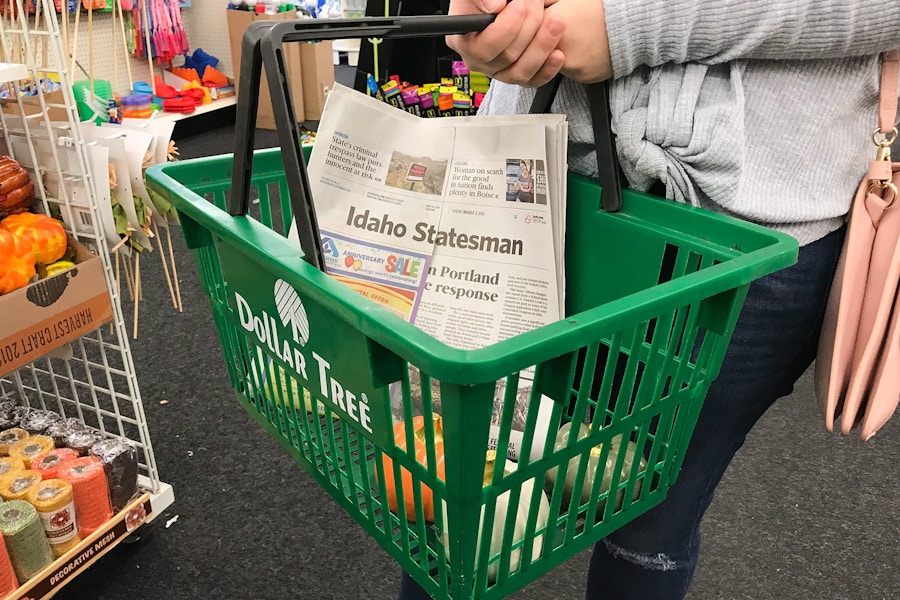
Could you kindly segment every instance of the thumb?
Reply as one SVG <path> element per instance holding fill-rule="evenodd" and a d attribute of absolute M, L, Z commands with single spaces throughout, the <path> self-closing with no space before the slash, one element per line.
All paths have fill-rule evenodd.
<path fill-rule="evenodd" d="M 479 0 L 482 10 L 486 13 L 498 13 L 506 4 L 506 0 Z"/>
<path fill-rule="evenodd" d="M 498 12 L 506 2 L 506 0 L 451 0 L 448 13 L 450 15 L 464 15 L 475 14 L 494 13 Z"/>

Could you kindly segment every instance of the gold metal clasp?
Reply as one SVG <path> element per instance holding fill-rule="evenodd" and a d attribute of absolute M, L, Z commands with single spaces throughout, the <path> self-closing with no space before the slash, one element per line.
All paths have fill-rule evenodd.
<path fill-rule="evenodd" d="M 881 197 L 885 204 L 884 208 L 886 209 L 891 207 L 900 195 L 900 192 L 895 184 L 890 181 L 873 181 L 868 190 L 870 194 L 880 190 L 881 194 Z"/>
<path fill-rule="evenodd" d="M 891 207 L 894 203 L 898 196 L 898 189 L 896 185 L 891 182 L 885 182 L 882 184 L 883 190 L 890 192 L 890 198 L 886 200 L 886 208 Z"/>
<path fill-rule="evenodd" d="M 872 141 L 878 148 L 876 159 L 878 161 L 891 161 L 891 146 L 898 137 L 898 130 L 895 126 L 892 131 L 886 134 L 882 132 L 880 128 L 874 130 L 872 134 Z"/>

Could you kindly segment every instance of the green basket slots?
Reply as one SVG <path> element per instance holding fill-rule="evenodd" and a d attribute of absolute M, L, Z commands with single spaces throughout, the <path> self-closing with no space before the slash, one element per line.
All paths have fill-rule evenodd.
<path fill-rule="evenodd" d="M 788 236 L 733 219 L 626 190 L 621 213 L 599 210 L 599 186 L 586 178 L 570 174 L 566 236 L 566 319 L 478 350 L 452 349 L 310 266 L 285 236 L 292 217 L 280 150 L 254 152 L 252 184 L 260 199 L 257 216 L 231 217 L 223 210 L 231 183 L 231 155 L 189 160 L 152 167 L 147 174 L 150 187 L 175 205 L 211 304 L 231 383 L 240 402 L 435 599 L 504 598 L 661 501 L 675 478 L 708 386 L 716 376 L 750 282 L 795 262 L 798 243 Z M 534 366 L 535 377 L 524 418 L 523 447 L 517 463 L 502 461 L 510 440 L 519 371 Z M 486 452 L 498 388 L 502 405 L 495 465 Z M 537 424 L 541 397 L 552 399 L 548 431 Z"/>

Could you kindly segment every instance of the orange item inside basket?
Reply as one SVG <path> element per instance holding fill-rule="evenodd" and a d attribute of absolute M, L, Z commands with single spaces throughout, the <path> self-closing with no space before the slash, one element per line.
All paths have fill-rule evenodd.
<path fill-rule="evenodd" d="M 98 457 L 91 455 L 74 459 L 66 463 L 59 471 L 58 477 L 67 481 L 72 484 L 73 493 L 78 524 L 79 534 L 83 539 L 104 524 L 113 515 L 104 465 Z"/>
<path fill-rule="evenodd" d="M 202 84 L 212 87 L 224 87 L 228 85 L 228 77 L 210 65 L 207 65 L 202 78 Z"/>
<path fill-rule="evenodd" d="M 5 542 L 0 534 L 0 596 L 4 597 L 19 587 L 19 585 Z"/>

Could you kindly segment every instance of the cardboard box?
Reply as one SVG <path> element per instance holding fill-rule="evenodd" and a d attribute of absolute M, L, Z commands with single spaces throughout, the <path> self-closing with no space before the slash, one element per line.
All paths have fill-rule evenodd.
<path fill-rule="evenodd" d="M 300 48 L 302 85 L 305 110 L 307 120 L 320 120 L 327 95 L 334 85 L 335 81 L 335 74 L 333 60 L 333 44 L 331 40 L 312 43 L 299 43 Z"/>
<path fill-rule="evenodd" d="M 236 90 L 233 84 L 228 85 L 219 87 L 209 87 L 210 94 L 212 99 L 215 100 L 223 99 L 228 97 L 232 97 L 236 95 Z"/>
<path fill-rule="evenodd" d="M 259 20 L 296 20 L 296 11 L 290 11 L 269 15 L 240 10 L 226 9 L 233 68 L 234 72 L 233 77 L 235 86 L 239 91 L 240 81 L 241 45 L 244 32 L 249 25 Z M 286 73 L 290 86 L 297 121 L 306 120 L 301 74 L 301 60 L 299 44 L 291 43 L 284 45 L 284 54 Z M 276 129 L 276 125 L 264 69 L 260 88 L 256 127 L 264 129 Z"/>
<path fill-rule="evenodd" d="M 70 237 L 69 248 L 75 251 L 75 267 L 49 278 L 38 281 L 0 297 L 0 315 L 16 317 L 0 319 L 0 377 L 41 357 L 51 350 L 73 341 L 85 334 L 98 328 L 112 319 L 112 307 L 100 258 L 90 253 L 86 248 Z"/>
<path fill-rule="evenodd" d="M 40 114 L 42 111 L 39 98 L 36 96 L 28 96 L 20 98 L 26 116 Z M 62 91 L 57 90 L 44 93 L 44 100 L 45 104 L 53 104 L 64 105 L 65 101 Z M 51 107 L 46 110 L 50 121 L 69 121 L 68 113 L 65 109 Z M 4 100 L 0 106 L 0 110 L 6 114 L 19 116 L 19 109 L 15 100 Z"/>

